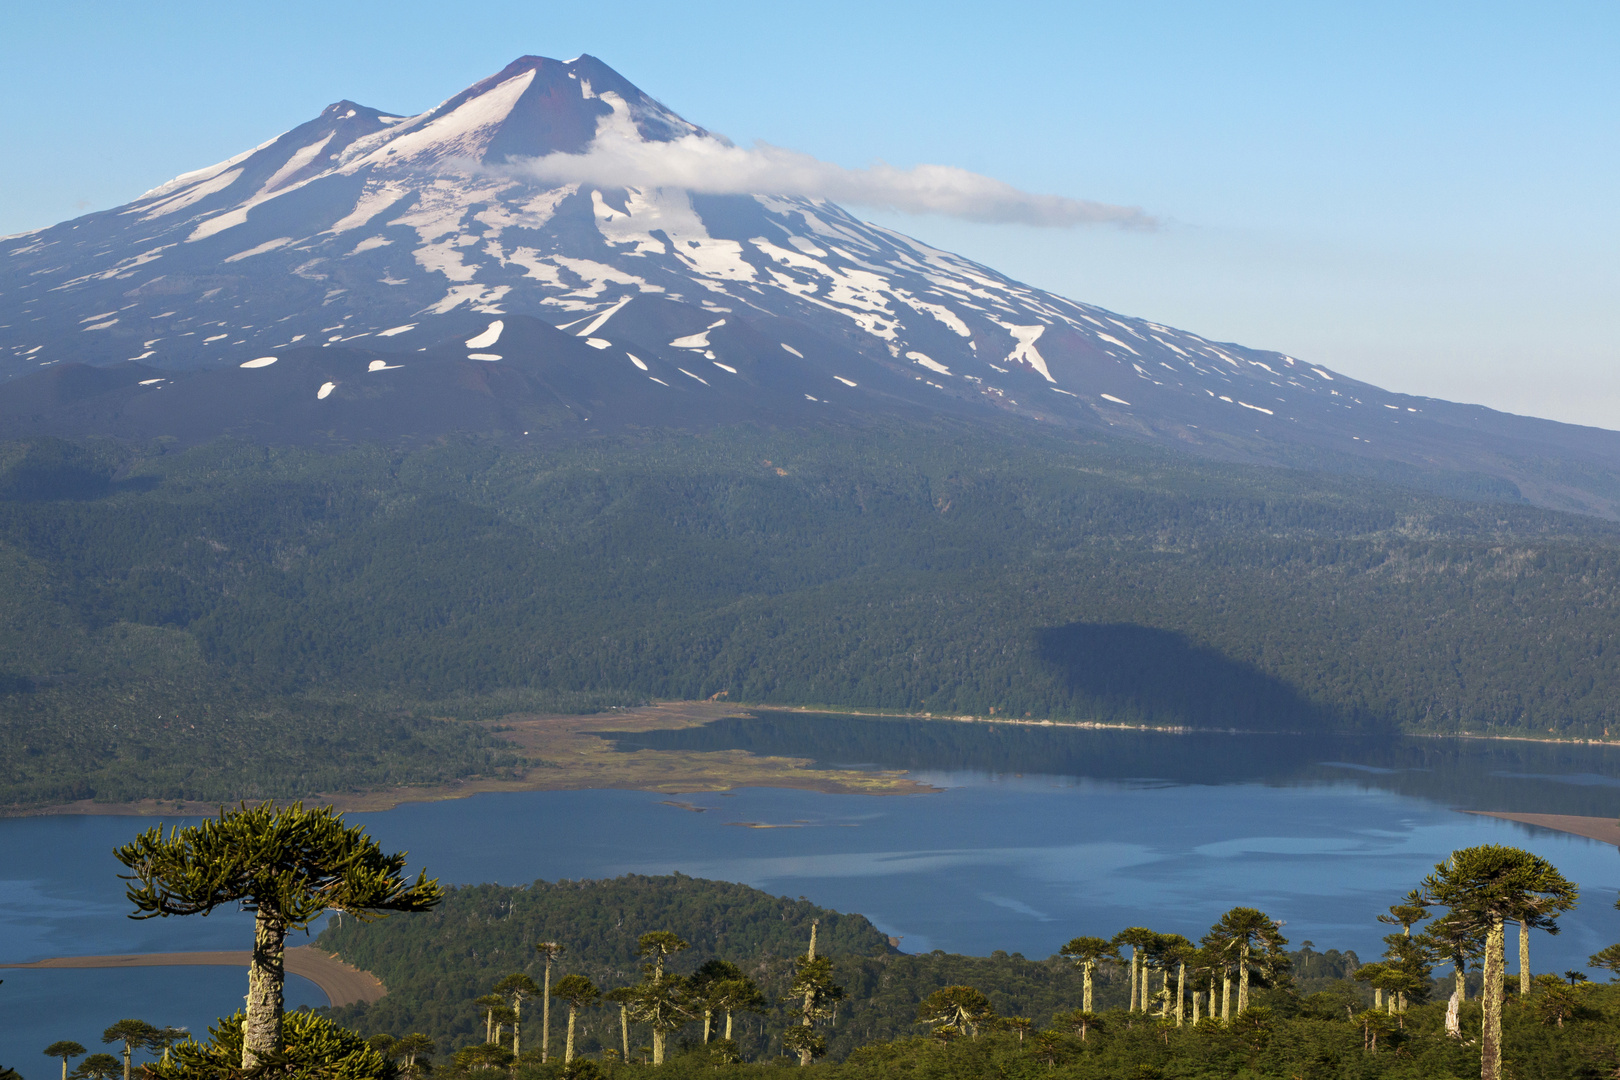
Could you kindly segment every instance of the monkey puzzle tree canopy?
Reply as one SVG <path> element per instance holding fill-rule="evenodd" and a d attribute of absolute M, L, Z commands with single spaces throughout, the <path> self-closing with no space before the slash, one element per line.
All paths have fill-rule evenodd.
<path fill-rule="evenodd" d="M 278 811 L 270 802 L 252 808 L 244 802 L 236 811 L 222 808 L 218 817 L 188 828 L 172 827 L 166 837 L 161 824 L 114 851 L 117 858 L 132 872 L 123 876 L 136 919 L 208 913 L 221 904 L 238 903 L 255 913 L 255 943 L 250 962 L 247 1007 L 242 1029 L 242 1068 L 250 1068 L 282 1050 L 284 939 L 288 930 L 303 928 L 326 910 L 340 910 L 366 922 L 393 911 L 426 911 L 441 902 L 444 890 L 422 872 L 413 884 L 403 876 L 406 853 L 387 854 L 361 829 L 346 825 L 332 806 L 306 810 L 299 804 Z"/>
<path fill-rule="evenodd" d="M 62 1074 L 63 1080 L 67 1080 L 68 1060 L 81 1056 L 86 1053 L 86 1048 L 77 1042 L 69 1040 L 55 1041 L 42 1052 L 49 1057 L 62 1059 Z"/>
<path fill-rule="evenodd" d="M 917 1022 L 928 1026 L 937 1033 L 942 1028 L 976 1038 L 980 1027 L 994 1019 L 995 1014 L 990 1002 L 984 994 L 971 986 L 955 985 L 941 988 L 928 996 L 918 1007 Z"/>
<path fill-rule="evenodd" d="M 1519 920 L 1528 928 L 1558 933 L 1557 917 L 1576 905 L 1579 890 L 1544 859 L 1524 850 L 1498 845 L 1482 845 L 1455 851 L 1423 880 L 1421 896 L 1423 903 L 1447 908 L 1458 929 L 1482 934 L 1485 942 L 1481 1051 L 1481 1080 L 1499 1080 L 1502 1074 L 1501 1043 L 1502 1033 L 1501 998 L 1505 969 L 1503 930 L 1506 920 Z"/>

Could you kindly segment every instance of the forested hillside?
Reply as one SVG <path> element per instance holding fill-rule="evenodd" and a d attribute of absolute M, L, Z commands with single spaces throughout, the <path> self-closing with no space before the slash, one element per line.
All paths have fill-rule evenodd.
<path fill-rule="evenodd" d="M 673 959 L 670 971 L 689 975 L 710 959 L 733 962 L 762 988 L 770 1004 L 762 1014 L 738 1014 L 734 1036 L 746 1059 L 761 1061 L 780 1052 L 780 1030 L 793 1022 L 794 1001 L 788 997 L 794 959 L 806 952 L 812 920 L 818 920 L 818 955 L 833 957 L 835 981 L 847 992 L 828 1031 L 829 1054 L 840 1060 L 860 1045 L 917 1034 L 917 1004 L 940 987 L 969 984 L 986 993 L 1000 1015 L 1027 1015 L 1043 1028 L 1081 1002 L 1082 978 L 1075 966 L 1061 957 L 1031 959 L 1001 951 L 982 958 L 945 953 L 901 954 L 862 915 L 844 915 L 738 884 L 676 876 L 631 875 L 611 880 L 543 882 L 521 887 L 482 885 L 451 889 L 444 904 L 428 915 L 366 923 L 329 924 L 315 944 L 380 977 L 390 991 L 381 1001 L 331 1010 L 339 1022 L 363 1033 L 420 1031 L 433 1037 L 444 1051 L 482 1041 L 484 1031 L 477 999 L 508 974 L 526 971 L 539 982 L 545 967 L 533 944 L 555 940 L 565 948 L 552 973 L 584 974 L 603 989 L 633 985 L 642 978 L 636 939 L 648 931 L 669 930 L 692 945 Z M 1294 954 L 1297 983 L 1307 993 L 1347 977 L 1359 963 L 1354 955 L 1306 950 Z M 616 1008 L 588 1011 L 583 1020 L 581 1053 L 614 1045 L 619 1028 Z M 1097 1008 L 1124 1008 L 1128 981 L 1122 969 L 1104 964 L 1097 974 Z M 531 1004 L 525 1045 L 538 1046 Z"/>
<path fill-rule="evenodd" d="M 649 434 L 535 447 L 472 439 L 404 450 L 370 445 L 323 451 L 219 443 L 183 451 L 42 440 L 0 448 L 0 802 L 23 804 L 73 799 L 274 797 L 495 773 L 513 763 L 500 742 L 460 722 L 528 709 L 577 710 L 662 697 L 1064 717 L 1228 728 L 1486 731 L 1603 737 L 1620 702 L 1620 530 L 1606 523 L 1504 503 L 1460 501 L 1362 479 L 1198 462 L 1126 444 L 1038 438 L 1009 429 L 898 422 L 790 433 L 744 425 L 703 434 Z"/>

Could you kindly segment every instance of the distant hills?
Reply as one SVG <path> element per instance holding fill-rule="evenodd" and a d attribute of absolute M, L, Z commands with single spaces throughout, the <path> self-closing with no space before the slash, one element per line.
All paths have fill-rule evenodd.
<path fill-rule="evenodd" d="M 460 437 L 420 446 L 278 447 L 228 439 L 184 450 L 37 439 L 0 448 L 0 803 L 289 796 L 489 775 L 519 763 L 473 721 L 526 711 L 574 711 L 667 698 L 1007 715 L 1250 730 L 1428 731 L 1600 738 L 1620 729 L 1620 526 L 1520 505 L 1449 499 L 1359 478 L 1210 463 L 1150 448 L 1002 423 L 892 419 L 798 430 L 745 424 L 691 432 L 618 433 L 551 447 Z"/>
<path fill-rule="evenodd" d="M 471 433 L 556 442 L 597 432 L 672 426 L 693 430 L 745 419 L 799 428 L 863 418 L 945 416 L 1120 435 L 1224 459 L 1366 474 L 1483 497 L 1620 517 L 1620 435 L 1387 392 L 1299 358 L 1222 342 L 1049 294 L 815 200 L 770 194 L 728 195 L 544 181 L 528 166 L 547 155 L 722 145 L 589 55 L 565 63 L 528 55 L 419 116 L 400 116 L 341 100 L 312 120 L 228 161 L 184 174 L 125 205 L 0 242 L 0 436 L 93 435 L 200 442 L 225 434 L 270 443 L 409 441 Z"/>

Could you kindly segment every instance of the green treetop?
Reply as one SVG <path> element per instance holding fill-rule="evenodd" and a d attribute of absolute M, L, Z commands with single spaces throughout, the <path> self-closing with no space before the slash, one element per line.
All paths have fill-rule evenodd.
<path fill-rule="evenodd" d="M 238 903 L 255 913 L 255 939 L 249 967 L 249 988 L 243 1034 L 241 1066 L 248 1069 L 282 1050 L 284 962 L 284 938 L 289 930 L 305 928 L 324 911 L 337 910 L 367 921 L 393 911 L 426 911 L 442 901 L 442 888 L 422 873 L 413 884 L 403 876 L 406 853 L 387 854 L 361 829 L 347 826 L 331 806 L 307 810 L 300 804 L 277 811 L 270 802 L 251 808 L 245 803 L 197 826 L 171 828 L 166 837 L 160 825 L 114 852 L 129 870 L 127 896 L 137 909 L 132 918 L 204 914 L 223 904 Z"/>

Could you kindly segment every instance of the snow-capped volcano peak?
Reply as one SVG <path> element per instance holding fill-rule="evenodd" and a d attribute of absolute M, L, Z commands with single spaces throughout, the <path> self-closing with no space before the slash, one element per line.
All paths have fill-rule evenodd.
<path fill-rule="evenodd" d="M 596 136 L 599 120 L 614 113 L 613 102 L 621 102 L 642 139 L 660 141 L 703 132 L 645 94 L 601 61 L 587 55 L 566 63 L 538 56 L 524 56 L 430 110 L 402 122 L 385 134 L 356 145 L 341 161 L 347 166 L 416 166 L 434 162 L 498 165 L 512 159 L 585 152 Z"/>
<path fill-rule="evenodd" d="M 743 151 L 677 115 L 599 60 L 586 54 L 568 62 L 527 55 L 421 114 L 402 116 L 344 100 L 251 151 L 160 185 L 129 204 L 0 243 L 0 368 L 10 377 L 66 361 L 285 372 L 270 359 L 290 349 L 340 345 L 388 353 L 361 368 L 374 389 L 447 340 L 477 365 L 513 361 L 498 335 L 482 348 L 470 344 L 515 319 L 559 328 L 574 352 L 638 386 L 637 395 L 672 393 L 667 420 L 697 408 L 693 394 L 723 394 L 707 415 L 749 413 L 747 393 L 785 393 L 797 411 L 891 403 L 1131 429 L 1141 435 L 1212 447 L 1300 441 L 1347 450 L 1434 460 L 1435 442 L 1413 442 L 1436 403 L 1396 396 L 1279 353 L 1250 350 L 1068 300 L 855 217 L 826 200 L 733 186 L 750 194 L 704 194 L 704 170 L 717 161 L 739 176 L 771 151 Z M 581 375 L 575 390 L 597 418 L 613 413 L 599 379 Z M 343 377 L 328 375 L 318 400 L 338 410 L 347 393 Z"/>

